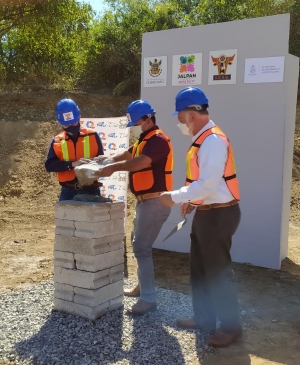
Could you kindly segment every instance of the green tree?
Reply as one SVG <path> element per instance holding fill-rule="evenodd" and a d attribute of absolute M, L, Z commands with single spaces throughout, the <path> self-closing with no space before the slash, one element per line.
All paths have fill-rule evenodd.
<path fill-rule="evenodd" d="M 82 62 L 82 54 L 84 54 L 86 45 L 89 41 L 89 30 L 94 14 L 90 6 L 73 0 L 59 1 L 47 1 L 43 3 L 43 12 L 36 16 L 28 17 L 26 22 L 21 22 L 9 31 L 1 40 L 2 51 L 0 55 L 2 64 L 5 68 L 7 82 L 23 83 L 27 81 L 34 82 L 53 83 L 59 81 L 67 87 L 76 80 L 76 71 Z"/>
<path fill-rule="evenodd" d="M 88 51 L 87 66 L 82 75 L 82 82 L 95 87 L 106 86 L 114 88 L 115 96 L 127 92 L 137 93 L 140 87 L 140 71 L 141 59 L 142 37 L 143 33 L 179 27 L 180 24 L 176 5 L 162 4 L 144 0 L 118 0 L 116 1 L 106 1 L 110 4 L 111 9 L 105 13 L 103 17 L 99 22 L 95 22 L 92 34 L 93 40 Z"/>

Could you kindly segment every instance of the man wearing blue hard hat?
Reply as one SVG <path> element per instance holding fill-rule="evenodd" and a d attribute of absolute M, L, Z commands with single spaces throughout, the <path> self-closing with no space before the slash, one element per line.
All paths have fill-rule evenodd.
<path fill-rule="evenodd" d="M 171 208 L 163 205 L 159 198 L 162 191 L 172 191 L 173 152 L 170 140 L 159 127 L 156 123 L 155 110 L 146 100 L 136 100 L 129 105 L 127 109 L 128 127 L 132 127 L 138 139 L 127 151 L 121 152 L 113 156 L 113 163 L 107 164 L 96 173 L 96 177 L 109 176 L 118 171 L 129 171 L 130 188 L 137 200 L 132 237 L 133 250 L 137 261 L 139 284 L 133 288 L 123 292 L 128 296 L 140 296 L 139 301 L 128 310 L 133 313 L 142 315 L 150 311 L 156 310 L 156 296 L 152 255 L 152 246 L 158 235 L 162 226 L 169 216 Z"/>
<path fill-rule="evenodd" d="M 93 158 L 103 154 L 103 149 L 101 141 L 97 133 L 92 129 L 82 127 L 80 123 L 80 110 L 76 103 L 70 99 L 61 99 L 56 106 L 56 119 L 64 130 L 54 138 L 51 142 L 45 164 L 45 167 L 48 172 L 53 172 L 57 173 L 57 177 L 61 188 L 60 201 L 65 200 L 71 200 L 76 194 L 85 194 L 100 195 L 99 188 L 102 184 L 95 179 L 94 183 L 88 186 L 83 186 L 79 185 L 74 170 L 75 167 L 88 162 Z"/>
<path fill-rule="evenodd" d="M 230 251 L 233 235 L 238 227 L 240 220 L 240 210 L 238 202 L 240 197 L 233 152 L 229 139 L 210 119 L 208 111 L 208 100 L 203 91 L 196 87 L 190 87 L 182 90 L 177 94 L 175 103 L 176 109 L 174 113 L 178 118 L 179 122 L 178 127 L 184 135 L 189 135 L 192 139 L 192 143 L 186 155 L 186 175 L 185 186 L 177 190 L 163 193 L 160 198 L 164 205 L 170 207 L 177 203 L 181 203 L 181 214 L 185 216 L 195 209 L 190 238 L 191 237 L 190 266 L 194 317 L 178 319 L 177 324 L 181 327 L 191 329 L 199 328 L 211 334 L 206 341 L 210 346 L 221 347 L 228 346 L 237 340 L 242 333 L 236 290 L 234 285 Z M 216 323 L 218 317 L 220 324 L 220 330 L 216 332 Z"/>

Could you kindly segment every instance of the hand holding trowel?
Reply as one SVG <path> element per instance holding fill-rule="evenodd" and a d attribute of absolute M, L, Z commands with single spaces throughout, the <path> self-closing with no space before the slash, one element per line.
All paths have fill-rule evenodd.
<path fill-rule="evenodd" d="M 188 203 L 183 203 L 180 208 L 182 217 L 184 218 L 184 220 L 178 223 L 171 231 L 163 240 L 163 242 L 174 234 L 178 231 L 185 225 L 187 221 L 186 214 L 190 214 L 194 209 L 195 207 L 192 206 Z"/>

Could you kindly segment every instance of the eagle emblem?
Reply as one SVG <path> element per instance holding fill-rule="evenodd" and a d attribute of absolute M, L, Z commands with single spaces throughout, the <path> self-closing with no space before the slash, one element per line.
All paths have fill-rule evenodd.
<path fill-rule="evenodd" d="M 149 61 L 149 64 L 150 68 L 149 73 L 152 77 L 156 77 L 160 75 L 162 71 L 161 67 L 160 67 L 162 63 L 162 60 L 158 61 L 158 59 L 154 59 L 154 61 L 153 62 Z"/>

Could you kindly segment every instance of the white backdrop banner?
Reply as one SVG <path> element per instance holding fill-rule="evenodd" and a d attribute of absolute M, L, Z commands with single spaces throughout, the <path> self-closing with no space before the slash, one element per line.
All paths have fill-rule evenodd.
<path fill-rule="evenodd" d="M 88 128 L 95 129 L 99 136 L 102 142 L 105 156 L 111 156 L 119 152 L 127 150 L 129 146 L 129 128 L 126 128 L 127 123 L 127 118 L 125 117 L 109 118 L 81 118 L 82 125 Z M 128 172 L 116 172 L 111 176 L 98 179 L 104 184 L 101 188 L 101 195 L 105 197 L 126 202 L 127 200 L 127 196 Z"/>

